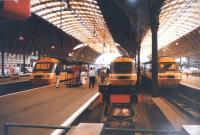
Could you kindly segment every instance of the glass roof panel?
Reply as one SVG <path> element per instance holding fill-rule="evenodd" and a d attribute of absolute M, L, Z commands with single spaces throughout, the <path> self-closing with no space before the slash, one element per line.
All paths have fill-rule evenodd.
<path fill-rule="evenodd" d="M 160 23 L 158 33 L 158 49 L 162 48 L 168 45 L 183 36 L 192 31 L 200 26 L 200 9 L 199 11 L 200 4 L 200 0 L 165 0 L 163 8 L 162 6 L 161 12 L 159 17 L 160 19 Z M 149 30 L 146 34 L 141 44 L 141 55 L 145 57 L 150 55 L 151 53 L 151 43 L 151 31 Z"/>
<path fill-rule="evenodd" d="M 58 0 L 31 0 L 31 11 L 33 12 L 37 15 L 48 21 L 68 34 L 76 38 L 85 44 L 86 44 L 95 50 L 99 52 L 98 48 L 102 46 L 102 44 L 106 44 L 108 46 L 115 46 L 117 45 L 113 45 L 114 41 L 105 22 L 96 0 L 72 0 L 68 3 Z M 97 45 L 90 45 L 91 43 L 95 44 Z"/>

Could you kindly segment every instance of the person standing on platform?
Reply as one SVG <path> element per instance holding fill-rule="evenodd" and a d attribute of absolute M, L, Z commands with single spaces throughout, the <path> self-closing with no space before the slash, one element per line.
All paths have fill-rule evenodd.
<path fill-rule="evenodd" d="M 95 80 L 96 74 L 95 75 L 95 70 L 91 67 L 90 71 L 89 72 L 89 89 L 91 86 L 91 84 L 94 89 Z"/>
<path fill-rule="evenodd" d="M 81 78 L 82 88 L 85 88 L 87 81 L 87 74 L 85 70 L 84 69 L 81 73 Z"/>
<path fill-rule="evenodd" d="M 56 88 L 60 87 L 59 86 L 60 78 L 60 66 L 58 64 L 55 71 L 56 75 Z"/>

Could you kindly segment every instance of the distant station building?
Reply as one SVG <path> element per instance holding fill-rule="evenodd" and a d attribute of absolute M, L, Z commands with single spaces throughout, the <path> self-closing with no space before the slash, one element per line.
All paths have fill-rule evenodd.
<path fill-rule="evenodd" d="M 6 76 L 11 74 L 14 73 L 23 74 L 23 55 L 12 54 L 10 53 L 5 53 L 4 56 L 4 71 Z M 32 72 L 32 67 L 33 69 L 34 64 L 38 57 L 34 55 L 26 55 L 25 59 L 25 63 L 26 73 Z M 2 59 L 1 55 L 2 55 L 0 52 L 0 65 L 3 64 L 1 63 Z M 1 75 L 2 71 L 1 73 L 2 67 L 0 66 L 0 75 Z"/>

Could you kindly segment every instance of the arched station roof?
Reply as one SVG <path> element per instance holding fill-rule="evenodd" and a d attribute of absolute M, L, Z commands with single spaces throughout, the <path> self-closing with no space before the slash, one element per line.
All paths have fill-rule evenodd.
<path fill-rule="evenodd" d="M 20 54 L 26 53 L 27 54 L 35 53 L 39 53 L 43 55 L 51 55 L 52 53 L 56 56 L 60 55 L 61 56 L 65 56 L 67 52 L 71 51 L 75 45 L 80 44 L 80 42 L 74 38 L 66 34 L 61 30 L 55 27 L 51 24 L 34 14 L 32 14 L 32 15 L 28 20 L 24 21 L 13 21 L 7 20 L 4 18 L 0 18 L 0 28 L 1 26 L 0 35 L 0 45 L 2 49 L 6 52 Z"/>
<path fill-rule="evenodd" d="M 178 39 L 173 42 L 167 46 L 159 50 L 159 56 L 169 55 L 170 56 L 177 57 L 194 56 L 200 57 L 200 26 L 198 28 L 185 35 Z"/>
<path fill-rule="evenodd" d="M 199 48 L 199 42 L 195 41 L 199 41 L 199 37 L 200 37 L 198 33 L 200 24 L 200 0 L 165 0 L 165 1 L 161 9 L 161 12 L 159 18 L 160 26 L 159 24 L 158 37 L 158 49 L 160 49 L 160 54 L 164 55 L 162 54 L 163 49 L 166 55 L 170 55 L 172 54 L 176 57 L 183 55 L 188 55 L 192 52 L 195 51 L 194 48 Z M 146 34 L 143 40 L 141 45 L 142 49 L 141 51 L 141 55 L 150 55 L 151 53 L 151 31 L 149 30 Z M 178 44 L 180 45 L 173 45 L 174 43 Z M 169 46 L 168 49 L 167 48 L 166 50 L 167 46 Z"/>
<path fill-rule="evenodd" d="M 175 56 L 190 55 L 192 50 L 196 50 L 200 47 L 197 41 L 199 41 L 199 29 L 200 15 L 199 11 L 200 5 L 200 0 L 159 0 L 161 1 L 153 0 L 121 0 L 31 0 L 31 7 L 32 15 L 28 20 L 21 22 L 9 22 L 1 16 L 0 21 L 0 28 L 1 26 L 0 36 L 1 45 L 8 52 L 18 53 L 20 54 L 24 52 L 29 53 L 38 51 L 43 54 L 47 54 L 61 56 L 66 56 L 73 52 L 74 47 L 81 44 L 86 44 L 87 46 L 82 50 L 80 54 L 84 53 L 89 56 L 89 52 L 95 57 L 104 52 L 109 51 L 118 51 L 121 53 L 127 54 L 134 56 L 137 45 L 141 42 L 141 56 L 147 55 L 151 55 L 151 41 L 150 22 L 152 10 L 160 10 L 160 22 L 158 34 L 158 42 L 159 54 L 163 54 L 162 49 L 169 50 L 168 54 L 172 54 Z M 165 49 L 167 45 L 169 49 Z M 116 43 L 121 45 L 119 47 Z"/>
<path fill-rule="evenodd" d="M 114 42 L 110 33 L 107 27 L 98 5 L 96 0 L 72 0 L 68 1 L 48 0 L 32 0 L 31 3 L 31 11 L 42 18 L 51 23 L 58 28 L 62 29 L 64 32 L 72 36 L 77 39 L 81 42 L 88 45 L 89 46 L 96 51 L 100 53 L 99 48 L 105 44 L 111 46 Z"/>

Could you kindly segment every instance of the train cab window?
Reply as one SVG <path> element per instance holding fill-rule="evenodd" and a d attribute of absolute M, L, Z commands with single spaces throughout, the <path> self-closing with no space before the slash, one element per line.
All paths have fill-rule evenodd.
<path fill-rule="evenodd" d="M 178 67 L 176 63 L 174 62 L 166 63 L 162 62 L 164 63 L 159 63 L 159 65 L 158 69 L 160 72 L 171 71 L 178 71 Z"/>
<path fill-rule="evenodd" d="M 133 63 L 129 62 L 113 62 L 115 63 L 111 63 L 111 70 L 112 68 L 111 72 L 115 74 L 122 74 L 133 73 L 135 71 L 135 67 Z"/>
<path fill-rule="evenodd" d="M 47 63 L 43 62 L 45 63 L 36 63 L 35 68 L 34 66 L 33 72 L 43 72 L 47 73 L 52 72 L 52 70 L 54 63 Z"/>

